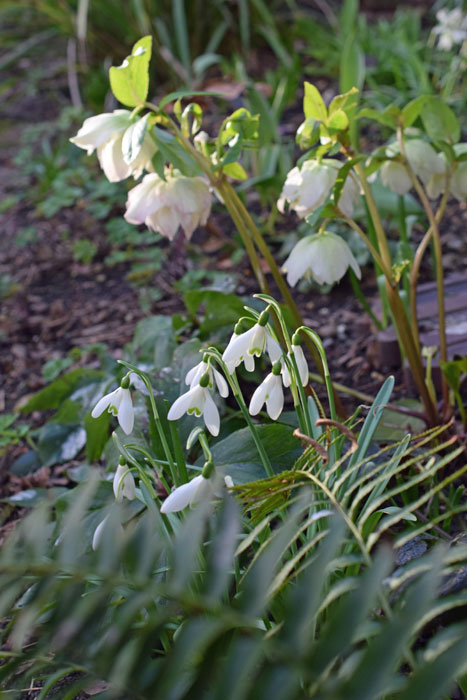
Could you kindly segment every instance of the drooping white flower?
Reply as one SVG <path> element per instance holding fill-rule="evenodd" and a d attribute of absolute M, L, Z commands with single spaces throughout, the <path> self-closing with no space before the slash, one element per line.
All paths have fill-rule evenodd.
<path fill-rule="evenodd" d="M 201 474 L 190 481 L 176 488 L 164 501 L 161 508 L 161 513 L 168 513 L 181 511 L 188 506 L 191 506 L 200 501 L 213 496 L 213 481 L 205 477 Z"/>
<path fill-rule="evenodd" d="M 145 223 L 147 227 L 162 234 L 172 240 L 181 226 L 188 240 L 199 225 L 205 225 L 210 213 L 212 197 L 208 184 L 200 177 L 185 177 L 174 171 L 172 174 L 168 173 L 165 181 L 155 173 L 149 174 L 144 177 L 142 182 L 129 192 L 125 217 L 128 222 L 135 224 Z"/>
<path fill-rule="evenodd" d="M 381 178 L 383 185 L 390 188 L 394 192 L 400 195 L 403 195 L 409 192 L 412 187 L 412 183 L 409 176 L 407 169 L 404 164 L 392 160 L 388 160 L 381 166 Z"/>
<path fill-rule="evenodd" d="M 128 435 L 132 432 L 134 424 L 134 411 L 132 403 L 130 389 L 119 386 L 117 389 L 101 398 L 94 408 L 91 414 L 93 418 L 98 418 L 106 409 L 112 414 L 117 416 L 119 424 L 124 432 Z"/>
<path fill-rule="evenodd" d="M 218 436 L 220 427 L 220 416 L 216 405 L 210 394 L 209 389 L 198 384 L 196 384 L 178 398 L 170 408 L 168 415 L 168 420 L 176 420 L 186 413 L 200 418 L 202 415 L 207 428 L 212 435 Z"/>
<path fill-rule="evenodd" d="M 322 161 L 308 160 L 300 167 L 293 168 L 288 174 L 280 197 L 277 204 L 279 211 L 283 212 L 287 201 L 300 218 L 305 218 L 325 203 L 336 181 L 339 169 L 344 164 L 339 161 L 330 159 L 323 159 Z M 359 189 L 353 174 L 349 173 L 345 181 L 338 203 L 338 207 L 345 216 L 352 216 L 354 203 L 358 201 Z"/>
<path fill-rule="evenodd" d="M 109 514 L 99 523 L 94 532 L 92 542 L 92 549 L 97 550 L 101 543 L 103 534 L 107 521 L 111 514 Z M 117 529 L 116 536 L 120 536 L 123 535 L 123 526 L 119 523 L 116 525 Z"/>
<path fill-rule="evenodd" d="M 454 44 L 460 44 L 467 40 L 467 14 L 462 11 L 461 8 L 455 8 L 452 10 L 440 9 L 436 14 L 438 24 L 432 30 L 433 34 L 438 35 L 438 48 L 445 51 L 450 51 Z"/>
<path fill-rule="evenodd" d="M 304 276 L 310 276 L 320 284 L 332 284 L 339 281 L 343 277 L 349 265 L 360 280 L 361 273 L 359 266 L 348 245 L 341 237 L 331 232 L 324 232 L 319 234 L 313 234 L 302 239 L 296 244 L 283 266 L 282 270 L 287 273 L 287 280 L 290 286 L 295 286 L 298 280 Z"/>
<path fill-rule="evenodd" d="M 451 183 L 451 192 L 454 197 L 460 202 L 467 202 L 467 161 L 463 160 L 458 163 L 453 175 Z"/>
<path fill-rule="evenodd" d="M 134 500 L 136 496 L 135 483 L 133 475 L 129 469 L 127 464 L 119 464 L 115 473 L 113 481 L 113 489 L 116 500 L 120 502 L 122 501 L 124 497 L 130 500 Z"/>
<path fill-rule="evenodd" d="M 96 149 L 100 164 L 106 176 L 110 182 L 116 182 L 125 179 L 131 175 L 137 178 L 142 174 L 143 170 L 152 170 L 151 160 L 156 151 L 156 145 L 147 133 L 144 137 L 141 146 L 135 158 L 128 162 L 124 158 L 122 145 L 126 133 L 134 124 L 130 110 L 116 110 L 112 113 L 105 113 L 86 119 L 75 137 L 69 139 L 75 145 L 86 150 L 89 156 Z"/>
<path fill-rule="evenodd" d="M 233 334 L 223 354 L 222 358 L 225 363 L 230 374 L 232 374 L 235 368 L 243 362 L 247 371 L 254 371 L 255 366 L 254 357 L 260 357 L 263 352 L 267 350 L 272 363 L 278 362 L 283 353 L 281 347 L 272 337 L 264 326 L 257 322 L 252 328 L 245 332 L 240 334 Z"/>
<path fill-rule="evenodd" d="M 303 386 L 307 386 L 309 377 L 309 371 L 307 362 L 301 345 L 292 344 L 292 350 L 297 366 L 301 383 Z M 282 380 L 285 387 L 289 387 L 291 384 L 291 378 L 289 370 L 284 361 L 281 370 Z"/>
<path fill-rule="evenodd" d="M 410 139 L 405 144 L 405 152 L 410 165 L 415 174 L 421 179 L 422 182 L 426 187 L 433 174 L 444 174 L 446 170 L 446 163 L 440 155 L 433 148 L 430 144 L 420 139 Z"/>
<path fill-rule="evenodd" d="M 185 377 L 185 383 L 192 388 L 198 384 L 202 376 L 208 373 L 209 377 L 208 387 L 212 389 L 215 383 L 217 386 L 220 396 L 224 398 L 228 397 L 229 391 L 228 384 L 222 375 L 216 369 L 211 367 L 211 364 L 203 360 L 190 370 Z"/>
<path fill-rule="evenodd" d="M 282 411 L 284 403 L 284 397 L 282 385 L 282 380 L 280 374 L 275 374 L 273 370 L 263 381 L 254 392 L 249 405 L 249 411 L 251 415 L 257 415 L 261 410 L 265 402 L 266 408 L 268 414 L 272 420 L 276 420 L 280 415 Z"/>

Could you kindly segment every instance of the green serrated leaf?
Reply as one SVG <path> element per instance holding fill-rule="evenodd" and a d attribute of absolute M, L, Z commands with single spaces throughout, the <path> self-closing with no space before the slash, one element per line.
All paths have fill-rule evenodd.
<path fill-rule="evenodd" d="M 149 88 L 149 65 L 151 57 L 152 45 L 152 37 L 148 35 L 139 40 L 133 47 L 131 55 L 126 58 L 120 66 L 110 68 L 109 73 L 110 82 L 112 91 L 116 99 L 123 104 L 130 107 L 136 107 L 146 101 Z"/>
<path fill-rule="evenodd" d="M 327 126 L 328 128 L 341 131 L 346 129 L 349 125 L 349 119 L 345 111 L 341 110 L 337 110 L 330 116 L 327 122 Z"/>

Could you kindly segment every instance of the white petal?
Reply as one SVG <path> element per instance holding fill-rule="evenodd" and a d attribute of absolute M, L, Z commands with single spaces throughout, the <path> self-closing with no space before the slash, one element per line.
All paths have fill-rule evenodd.
<path fill-rule="evenodd" d="M 267 395 L 269 391 L 267 380 L 270 375 L 256 388 L 256 389 L 251 398 L 249 409 L 249 413 L 252 415 L 257 415 L 261 410 L 264 404 Z"/>
<path fill-rule="evenodd" d="M 250 346 L 251 339 L 255 332 L 255 325 L 251 329 L 239 335 L 233 334 L 226 349 L 223 354 L 222 358 L 225 363 L 229 365 L 234 363 L 234 367 L 239 364 L 247 353 Z"/>
<path fill-rule="evenodd" d="M 131 167 L 123 160 L 122 145 L 122 136 L 119 135 L 115 138 L 111 139 L 103 145 L 97 148 L 97 153 L 99 162 L 104 173 L 110 182 L 117 182 L 126 179 L 131 173 Z"/>
<path fill-rule="evenodd" d="M 171 241 L 174 238 L 180 225 L 180 221 L 176 211 L 166 206 L 162 206 L 159 210 L 146 217 L 145 224 L 151 229 L 160 233 Z"/>
<path fill-rule="evenodd" d="M 188 411 L 191 406 L 194 391 L 198 385 L 196 385 L 183 394 L 178 398 L 176 400 L 171 407 L 168 413 L 168 420 L 177 420 Z"/>
<path fill-rule="evenodd" d="M 96 528 L 93 535 L 92 544 L 92 548 L 93 550 L 97 550 L 100 544 L 102 538 L 103 530 L 105 526 L 105 524 L 108 518 L 108 516 L 105 517 L 103 521 L 100 522 Z"/>
<path fill-rule="evenodd" d="M 200 378 L 206 371 L 207 367 L 207 363 L 201 361 L 189 371 L 186 375 L 185 380 L 185 384 L 190 386 L 195 383 L 199 383 Z"/>
<path fill-rule="evenodd" d="M 124 496 L 130 500 L 134 500 L 136 496 L 134 477 L 127 465 L 118 465 L 113 481 L 113 488 L 115 497 L 117 501 L 121 502 Z"/>
<path fill-rule="evenodd" d="M 307 386 L 309 377 L 309 371 L 307 363 L 302 347 L 299 345 L 293 345 L 293 351 L 294 355 L 297 365 L 301 382 L 303 386 Z"/>
<path fill-rule="evenodd" d="M 271 381 L 269 396 L 266 400 L 266 405 L 268 414 L 272 420 L 277 420 L 283 410 L 284 400 L 284 394 L 283 394 L 281 378 L 279 376 L 269 375 L 273 377 L 273 381 Z"/>
<path fill-rule="evenodd" d="M 213 373 L 214 377 L 220 396 L 224 398 L 228 396 L 229 392 L 229 388 L 227 383 L 225 379 L 220 372 L 213 368 Z"/>
<path fill-rule="evenodd" d="M 124 432 L 128 435 L 132 432 L 134 424 L 134 412 L 132 404 L 131 395 L 129 389 L 120 388 L 120 400 L 118 408 L 118 421 Z"/>
<path fill-rule="evenodd" d="M 266 345 L 266 341 L 267 335 L 266 329 L 258 324 L 255 324 L 249 333 L 251 333 L 249 346 L 247 351 L 249 355 L 256 355 L 258 358 L 263 353 Z"/>
<path fill-rule="evenodd" d="M 272 364 L 275 364 L 283 356 L 283 352 L 281 347 L 273 337 L 267 332 L 266 339 L 267 350 Z"/>
<path fill-rule="evenodd" d="M 205 480 L 203 476 L 199 475 L 187 483 L 175 489 L 162 504 L 161 513 L 177 512 L 184 509 L 184 508 L 192 503 L 192 499 L 197 490 L 201 480 Z"/>
<path fill-rule="evenodd" d="M 70 141 L 79 147 L 87 150 L 89 155 L 95 149 L 104 144 L 117 133 L 126 129 L 130 122 L 130 112 L 127 110 L 116 110 L 112 113 L 105 113 L 91 117 L 85 120 L 82 126 L 75 137 L 71 138 Z"/>
<path fill-rule="evenodd" d="M 253 372 L 255 368 L 255 363 L 254 356 L 252 355 L 246 354 L 243 359 L 245 368 L 248 372 Z"/>
<path fill-rule="evenodd" d="M 206 396 L 204 406 L 203 415 L 205 424 L 209 431 L 213 436 L 217 436 L 219 434 L 220 424 L 220 419 L 218 410 L 216 405 L 209 392 L 206 392 Z"/>
<path fill-rule="evenodd" d="M 152 173 L 145 176 L 140 184 L 131 189 L 128 194 L 128 198 L 126 204 L 126 211 L 124 217 L 129 223 L 138 224 L 144 223 L 147 217 L 157 211 L 160 207 L 164 206 L 163 197 L 161 193 L 162 188 L 161 185 L 162 181 L 157 174 Z"/>
<path fill-rule="evenodd" d="M 93 418 L 97 418 L 108 408 L 114 403 L 116 396 L 118 392 L 118 388 L 112 392 L 106 395 L 100 399 L 94 408 L 91 414 Z"/>

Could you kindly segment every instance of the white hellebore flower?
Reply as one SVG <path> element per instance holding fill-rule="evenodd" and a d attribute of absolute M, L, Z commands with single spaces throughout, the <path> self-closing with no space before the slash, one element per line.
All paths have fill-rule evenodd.
<path fill-rule="evenodd" d="M 113 479 L 113 489 L 115 497 L 118 502 L 122 501 L 124 497 L 130 500 L 134 500 L 136 496 L 134 477 L 127 464 L 120 463 L 118 466 Z"/>
<path fill-rule="evenodd" d="M 192 386 L 189 390 L 178 398 L 170 408 L 168 415 L 168 420 L 178 420 L 185 412 L 189 415 L 193 414 L 197 417 L 203 416 L 205 424 L 210 433 L 215 436 L 219 435 L 220 423 L 220 416 L 216 405 L 207 387 L 207 382 L 204 387 L 199 383 Z"/>
<path fill-rule="evenodd" d="M 209 379 L 208 387 L 212 389 L 214 385 L 215 380 L 220 396 L 224 398 L 228 397 L 229 391 L 228 384 L 222 375 L 207 362 L 203 360 L 188 372 L 185 378 L 185 383 L 192 388 L 199 384 L 201 377 L 207 373 L 208 373 Z"/>
<path fill-rule="evenodd" d="M 136 156 L 129 161 L 125 159 L 123 152 L 123 143 L 126 131 L 135 127 L 135 121 L 131 117 L 131 112 L 127 110 L 116 110 L 112 113 L 105 113 L 86 119 L 75 137 L 69 139 L 75 145 L 87 151 L 89 156 L 96 149 L 100 164 L 106 176 L 110 182 L 116 182 L 125 179 L 131 175 L 137 178 L 142 174 L 143 170 L 152 170 L 151 160 L 156 151 L 156 146 L 148 134 L 144 136 L 140 149 L 136 152 Z"/>
<path fill-rule="evenodd" d="M 297 366 L 301 383 L 304 387 L 308 385 L 309 371 L 306 359 L 302 347 L 298 344 L 294 344 L 292 339 L 292 350 Z M 282 380 L 285 387 L 289 387 L 291 384 L 291 378 L 289 370 L 284 361 L 281 368 Z"/>
<path fill-rule="evenodd" d="M 286 201 L 300 218 L 305 218 L 322 205 L 327 199 L 336 180 L 339 169 L 343 164 L 336 160 L 324 159 L 320 162 L 312 160 L 306 161 L 302 166 L 293 168 L 288 174 L 280 197 L 277 204 L 279 211 L 283 212 Z M 359 188 L 353 176 L 350 172 L 346 179 L 337 205 L 345 216 L 352 216 L 354 203 L 359 199 Z"/>
<path fill-rule="evenodd" d="M 119 424 L 124 432 L 128 435 L 132 432 L 134 424 L 134 411 L 129 388 L 124 388 L 121 386 L 100 399 L 94 408 L 91 414 L 93 418 L 98 418 L 106 409 L 112 414 L 117 416 Z"/>
<path fill-rule="evenodd" d="M 212 480 L 205 477 L 201 474 L 190 481 L 176 488 L 166 499 L 163 503 L 161 509 L 161 513 L 168 513 L 182 511 L 186 506 L 191 506 L 200 501 L 210 497 L 213 492 Z"/>
<path fill-rule="evenodd" d="M 425 186 L 427 186 L 433 174 L 444 174 L 446 170 L 446 164 L 442 157 L 436 152 L 430 144 L 420 139 L 412 139 L 405 142 L 405 152 L 410 165 L 415 174 L 420 178 Z"/>
<path fill-rule="evenodd" d="M 261 410 L 265 402 L 266 404 L 266 409 L 269 416 L 272 420 L 276 420 L 280 415 L 282 411 L 284 403 L 284 397 L 280 372 L 280 365 L 276 365 L 273 370 L 256 389 L 251 399 L 249 407 L 249 411 L 251 415 L 257 415 Z M 277 374 L 275 369 L 277 366 Z"/>
<path fill-rule="evenodd" d="M 126 206 L 125 219 L 129 222 L 135 224 L 144 224 L 149 228 L 172 240 L 181 226 L 188 240 L 194 231 L 199 225 L 205 225 L 210 214 L 212 197 L 208 184 L 200 177 L 185 177 L 177 173 L 168 174 L 165 181 L 156 174 L 152 173 L 145 176 L 142 182 L 129 192 Z"/>
<path fill-rule="evenodd" d="M 383 185 L 399 195 L 403 195 L 409 192 L 412 187 L 412 183 L 409 176 L 407 169 L 402 163 L 396 161 L 388 160 L 381 166 L 381 178 Z"/>
<path fill-rule="evenodd" d="M 433 149 L 431 145 L 420 139 L 410 139 L 405 144 L 405 153 L 411 168 L 416 175 L 428 189 L 429 197 L 436 198 L 439 193 L 440 182 L 444 180 L 444 175 L 446 171 L 446 160 Z M 403 195 L 409 192 L 412 187 L 412 183 L 405 165 L 400 162 L 392 160 L 385 162 L 381 168 L 381 177 L 383 184 L 399 195 Z M 392 144 L 387 150 L 387 155 L 394 156 L 400 153 L 397 144 Z"/>
<path fill-rule="evenodd" d="M 343 277 L 349 265 L 360 280 L 361 274 L 359 266 L 348 245 L 340 236 L 330 232 L 324 232 L 304 237 L 296 244 L 283 266 L 282 270 L 287 273 L 287 280 L 290 286 L 294 287 L 298 280 L 304 276 L 310 276 L 320 284 L 332 284 L 339 281 Z"/>
<path fill-rule="evenodd" d="M 259 357 L 266 349 L 273 364 L 281 358 L 283 353 L 280 346 L 269 333 L 265 327 L 269 316 L 261 314 L 256 324 L 246 332 L 239 334 L 234 332 L 223 354 L 222 358 L 225 363 L 230 374 L 232 374 L 235 368 L 243 362 L 247 371 L 254 371 L 255 364 L 254 357 Z"/>
<path fill-rule="evenodd" d="M 460 8 L 456 8 L 450 11 L 443 9 L 439 10 L 436 14 L 438 24 L 432 30 L 433 33 L 439 36 L 438 43 L 438 48 L 445 51 L 450 51 L 454 44 L 460 44 L 467 40 L 467 15 Z"/>

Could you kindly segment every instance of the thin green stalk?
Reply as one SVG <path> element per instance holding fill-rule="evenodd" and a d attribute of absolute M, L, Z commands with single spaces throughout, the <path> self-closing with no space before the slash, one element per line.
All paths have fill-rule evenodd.
<path fill-rule="evenodd" d="M 337 422 L 338 418 L 334 401 L 334 393 L 325 351 L 321 339 L 317 333 L 311 329 L 305 326 L 301 326 L 297 331 L 309 336 L 312 341 L 315 345 L 320 355 L 323 366 L 324 374 L 324 379 L 327 391 L 330 411 L 331 419 Z"/>
<path fill-rule="evenodd" d="M 175 465 L 163 428 L 155 401 L 151 384 L 146 374 L 137 367 L 123 360 L 118 360 L 118 362 L 137 374 L 142 380 L 148 390 L 150 403 L 156 427 L 169 467 L 173 483 L 176 483 L 176 476 Z"/>

